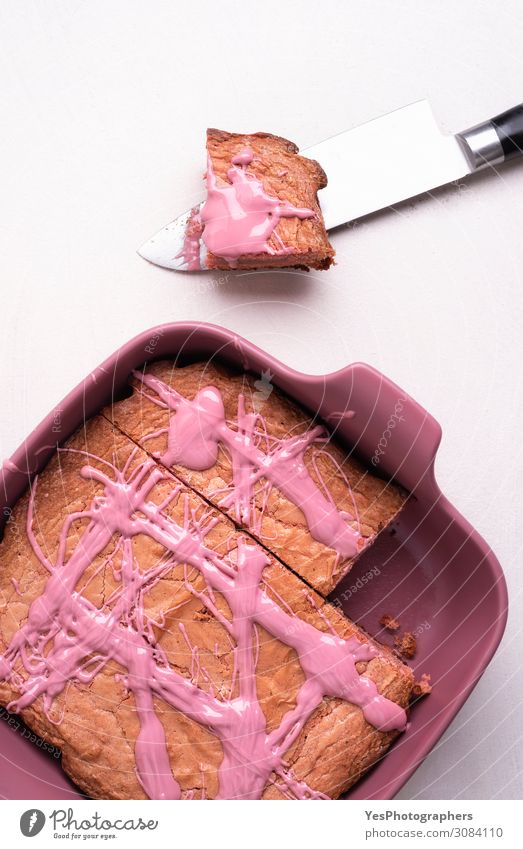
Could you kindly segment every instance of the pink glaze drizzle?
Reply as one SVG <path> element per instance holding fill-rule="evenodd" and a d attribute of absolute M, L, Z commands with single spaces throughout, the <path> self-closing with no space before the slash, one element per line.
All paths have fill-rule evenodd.
<path fill-rule="evenodd" d="M 191 211 L 186 225 L 182 249 L 174 258 L 183 258 L 188 270 L 201 270 L 200 253 L 201 239 L 203 227 L 200 214 L 200 208 L 198 204 Z"/>
<path fill-rule="evenodd" d="M 223 444 L 229 450 L 232 460 L 233 488 L 219 503 L 226 508 L 233 507 L 237 521 L 258 532 L 254 507 L 255 485 L 263 478 L 276 487 L 303 512 L 311 535 L 314 539 L 333 549 L 344 559 L 358 554 L 361 536 L 348 522 L 354 518 L 344 511 L 339 511 L 332 499 L 324 494 L 311 477 L 304 462 L 304 455 L 307 448 L 323 434 L 323 429 L 318 426 L 303 434 L 279 440 L 266 452 L 257 447 L 254 437 L 256 424 L 261 417 L 258 413 L 245 413 L 243 395 L 238 396 L 238 427 L 235 431 L 226 424 L 222 397 L 216 388 L 209 386 L 199 391 L 194 400 L 190 401 L 154 376 L 135 372 L 135 376 L 156 393 L 168 408 L 176 413 L 170 420 L 168 431 L 168 446 L 161 459 L 166 466 L 180 464 L 191 470 L 200 471 L 213 467 L 217 462 L 219 445 Z"/>
<path fill-rule="evenodd" d="M 207 199 L 201 210 L 201 220 L 203 224 L 203 240 L 208 250 L 215 255 L 224 258 L 233 268 L 241 255 L 265 253 L 272 255 L 284 255 L 292 252 L 293 248 L 286 248 L 281 241 L 277 251 L 268 242 L 281 218 L 295 217 L 302 219 L 314 217 L 316 212 L 307 208 L 299 208 L 266 193 L 261 182 L 252 174 L 247 173 L 247 167 L 253 160 L 253 153 L 249 148 L 245 148 L 233 159 L 227 175 L 230 182 L 218 182 L 209 156 L 207 170 Z"/>
<path fill-rule="evenodd" d="M 22 596 L 23 594 L 20 589 L 19 581 L 14 577 L 11 577 L 11 582 L 14 588 L 15 592 L 18 596 Z"/>
<path fill-rule="evenodd" d="M 26 618 L 0 659 L 0 680 L 8 680 L 21 694 L 7 708 L 19 712 L 41 697 L 49 719 L 55 700 L 71 681 L 86 684 L 112 659 L 127 671 L 114 676 L 132 693 L 140 728 L 135 744 L 136 771 L 140 782 L 150 799 L 180 799 L 181 787 L 172 774 L 164 729 L 155 711 L 153 699 L 160 699 L 211 731 L 221 742 L 224 757 L 219 768 L 219 798 L 260 798 L 268 782 L 274 783 L 284 794 L 297 799 L 325 797 L 294 777 L 283 757 L 324 697 L 338 697 L 359 706 L 369 724 L 383 731 L 405 729 L 406 711 L 380 694 L 372 680 L 357 673 L 356 662 L 373 659 L 379 651 L 369 643 L 323 632 L 281 608 L 259 585 L 268 559 L 262 550 L 239 539 L 236 563 L 206 547 L 205 537 L 213 523 L 206 514 L 197 521 L 187 499 L 183 526 L 177 523 L 148 498 L 156 483 L 167 478 L 151 459 L 129 472 L 134 451 L 121 471 L 103 460 L 107 472 L 86 464 L 80 474 L 103 487 L 86 510 L 68 517 L 63 523 L 56 562 L 52 564 L 37 543 L 32 527 L 36 482 L 31 494 L 26 527 L 36 556 L 49 573 L 42 594 L 31 603 Z M 219 617 L 234 647 L 237 695 L 221 699 L 170 667 L 143 607 L 146 593 L 167 574 L 176 562 L 197 570 L 206 581 L 206 603 L 211 606 L 214 592 L 222 593 L 231 611 L 233 620 Z M 305 676 L 293 709 L 286 713 L 278 728 L 268 732 L 256 691 L 257 624 L 296 650 Z M 75 589 L 89 565 L 104 551 L 116 534 L 119 538 L 108 563 L 118 549 L 122 554 L 121 566 L 115 572 L 121 584 L 108 603 L 98 609 Z M 134 560 L 131 540 L 137 533 L 146 535 L 164 547 L 167 555 L 144 572 Z M 64 558 L 68 533 L 75 518 L 89 523 L 69 558 Z M 197 674 L 202 674 L 197 652 L 192 652 Z M 186 586 L 192 587 L 186 570 Z"/>

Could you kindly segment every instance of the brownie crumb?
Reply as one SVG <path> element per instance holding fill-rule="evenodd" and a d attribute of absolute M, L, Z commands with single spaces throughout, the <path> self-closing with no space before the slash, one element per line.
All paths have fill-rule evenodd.
<path fill-rule="evenodd" d="M 415 655 L 417 650 L 417 644 L 416 637 L 410 632 L 406 632 L 401 635 L 396 636 L 394 639 L 394 644 L 399 654 L 408 659 L 412 659 Z"/>
<path fill-rule="evenodd" d="M 399 630 L 400 626 L 399 621 L 392 616 L 388 614 L 384 614 L 379 620 L 379 624 L 387 630 L 392 632 Z"/>
<path fill-rule="evenodd" d="M 193 612 L 193 620 L 198 621 L 206 622 L 211 620 L 211 615 L 209 611 L 205 608 L 201 610 Z"/>
<path fill-rule="evenodd" d="M 430 694 L 432 690 L 432 686 L 430 682 L 431 678 L 430 674 L 423 673 L 419 681 L 415 681 L 412 692 L 414 697 L 422 697 Z"/>

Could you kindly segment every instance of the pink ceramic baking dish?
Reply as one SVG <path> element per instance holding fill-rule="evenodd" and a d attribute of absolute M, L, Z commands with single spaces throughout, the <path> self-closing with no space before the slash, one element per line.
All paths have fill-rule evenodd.
<path fill-rule="evenodd" d="M 402 390 L 369 366 L 357 363 L 327 376 L 307 376 L 294 371 L 230 331 L 213 325 L 185 322 L 156 327 L 128 342 L 76 387 L 19 447 L 0 475 L 2 522 L 27 486 L 28 479 L 43 467 L 57 446 L 103 406 L 126 393 L 128 374 L 148 360 L 171 357 L 182 362 L 198 358 L 217 359 L 260 375 L 269 368 L 272 382 L 332 427 L 341 443 L 385 476 L 392 476 L 414 495 L 391 530 L 381 534 L 376 544 L 367 550 L 331 596 L 346 614 L 384 642 L 391 641 L 377 623 L 384 612 L 400 617 L 402 628 L 415 632 L 419 647 L 413 664 L 418 675 L 427 672 L 432 676 L 433 693 L 413 706 L 410 726 L 382 761 L 349 792 L 350 799 L 387 799 L 393 797 L 435 744 L 475 686 L 497 648 L 504 629 L 507 612 L 506 584 L 499 563 L 488 545 L 442 494 L 434 477 L 434 460 L 442 433 L 437 422 Z M 81 796 L 61 771 L 60 762 L 3 710 L 0 725 L 0 797 L 14 799 L 61 799 Z"/>

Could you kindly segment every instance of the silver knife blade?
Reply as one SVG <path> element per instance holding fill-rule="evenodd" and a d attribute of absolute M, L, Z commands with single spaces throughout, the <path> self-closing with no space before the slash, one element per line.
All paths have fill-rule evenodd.
<path fill-rule="evenodd" d="M 443 134 L 437 124 L 428 100 L 421 100 L 350 130 L 332 137 L 304 151 L 306 156 L 318 160 L 328 176 L 328 186 L 319 193 L 327 230 L 413 197 L 463 177 L 473 170 L 457 137 Z"/>
<path fill-rule="evenodd" d="M 328 178 L 328 186 L 320 191 L 319 198 L 327 229 L 341 225 L 466 176 L 475 170 L 457 136 L 443 134 L 437 124 L 428 100 L 420 100 L 352 129 L 336 135 L 300 152 L 320 163 Z M 182 255 L 186 226 L 191 213 L 190 209 L 170 223 L 141 246 L 138 252 L 143 258 L 157 265 L 176 270 L 187 270 L 187 265 Z M 203 247 L 200 264 L 205 268 L 205 248 Z"/>

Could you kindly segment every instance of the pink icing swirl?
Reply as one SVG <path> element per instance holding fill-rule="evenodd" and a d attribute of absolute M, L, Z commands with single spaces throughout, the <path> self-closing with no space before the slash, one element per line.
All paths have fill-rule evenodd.
<path fill-rule="evenodd" d="M 200 214 L 203 230 L 202 238 L 208 250 L 215 255 L 225 259 L 232 268 L 236 265 L 239 257 L 248 254 L 258 254 L 283 255 L 291 253 L 293 249 L 284 245 L 275 230 L 281 218 L 295 217 L 302 219 L 314 217 L 316 213 L 312 209 L 296 207 L 266 193 L 261 182 L 246 170 L 254 157 L 250 148 L 244 148 L 233 160 L 227 174 L 229 182 L 218 182 L 209 156 L 206 181 L 208 195 Z M 275 249 L 268 243 L 273 234 L 280 244 L 279 249 Z"/>
<path fill-rule="evenodd" d="M 189 469 L 200 471 L 211 468 L 216 463 L 220 443 L 228 449 L 232 460 L 233 482 L 232 490 L 219 503 L 226 508 L 233 507 L 237 521 L 258 532 L 253 505 L 256 484 L 263 478 L 276 487 L 303 512 L 311 535 L 314 539 L 335 550 L 342 559 L 356 556 L 363 541 L 358 531 L 349 524 L 354 517 L 343 511 L 339 511 L 333 501 L 322 492 L 310 475 L 303 459 L 306 449 L 324 434 L 323 428 L 318 426 L 301 435 L 275 441 L 271 450 L 264 452 L 256 446 L 254 436 L 259 414 L 245 412 L 243 395 L 239 395 L 238 414 L 238 428 L 234 430 L 226 424 L 223 401 L 218 390 L 211 386 L 200 389 L 193 401 L 189 400 L 154 376 L 135 372 L 135 376 L 145 385 L 156 392 L 163 403 L 176 414 L 170 417 L 167 449 L 161 456 L 162 462 L 168 467 L 179 464 Z"/>

